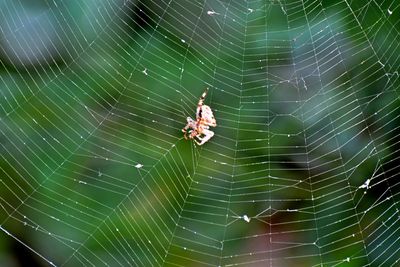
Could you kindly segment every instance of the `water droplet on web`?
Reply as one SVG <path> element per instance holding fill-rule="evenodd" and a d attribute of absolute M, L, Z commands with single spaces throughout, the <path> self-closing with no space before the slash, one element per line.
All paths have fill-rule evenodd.
<path fill-rule="evenodd" d="M 218 15 L 220 14 L 214 11 L 209 10 L 211 11 L 207 11 L 207 14 L 211 16 L 212 15 Z"/>
<path fill-rule="evenodd" d="M 138 169 L 142 168 L 143 166 L 143 165 L 139 163 L 134 166 L 134 167 Z"/>

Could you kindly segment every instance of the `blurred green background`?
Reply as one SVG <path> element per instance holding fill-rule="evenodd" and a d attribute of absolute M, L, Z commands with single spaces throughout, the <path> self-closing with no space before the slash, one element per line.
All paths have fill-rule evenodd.
<path fill-rule="evenodd" d="M 400 257 L 399 122 L 400 4 L 395 1 L 260 1 L 72 0 L 1 0 L 0 9 L 0 266 L 237 266 L 398 266 Z M 181 130 L 185 125 L 187 116 L 194 117 L 198 98 L 207 86 L 211 89 L 205 102 L 213 109 L 218 124 L 213 138 L 201 148 L 183 139 Z"/>

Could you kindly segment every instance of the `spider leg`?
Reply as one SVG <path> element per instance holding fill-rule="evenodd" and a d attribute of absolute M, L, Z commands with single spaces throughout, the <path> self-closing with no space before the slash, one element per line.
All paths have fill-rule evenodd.
<path fill-rule="evenodd" d="M 195 139 L 193 140 L 195 141 L 197 145 L 203 145 Z"/>
<path fill-rule="evenodd" d="M 201 145 L 204 144 L 205 141 L 203 141 L 205 137 L 206 139 L 206 134 L 207 133 L 203 132 L 207 130 L 203 128 L 201 129 L 201 133 L 199 133 L 194 137 L 196 138 L 193 138 L 197 145 Z"/>
<path fill-rule="evenodd" d="M 182 132 L 184 133 L 184 137 L 187 141 L 188 138 L 187 137 L 187 130 L 189 129 L 189 125 L 186 125 L 182 130 Z"/>
<path fill-rule="evenodd" d="M 184 137 L 187 141 L 189 139 L 187 135 L 188 135 L 188 130 L 191 129 L 193 130 L 194 125 L 195 127 L 195 122 L 192 118 L 188 117 L 187 118 L 187 124 L 182 130 L 183 134 L 184 132 Z M 189 133 L 191 132 L 190 130 Z"/>
<path fill-rule="evenodd" d="M 203 138 L 199 138 L 199 137 L 197 138 L 201 141 L 200 143 L 196 142 L 197 143 L 199 144 L 197 145 L 203 145 L 205 143 L 214 136 L 214 132 L 206 129 L 204 129 L 202 133 L 204 136 Z"/>
<path fill-rule="evenodd" d="M 198 106 L 202 106 L 207 95 L 209 88 L 206 88 L 199 100 L 198 102 Z"/>

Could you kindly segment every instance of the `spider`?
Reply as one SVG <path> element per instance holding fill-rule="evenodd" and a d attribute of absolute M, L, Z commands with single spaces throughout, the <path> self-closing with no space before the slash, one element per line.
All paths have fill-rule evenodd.
<path fill-rule="evenodd" d="M 204 101 L 208 92 L 208 87 L 205 91 L 201 96 L 198 103 L 196 113 L 196 120 L 194 120 L 190 117 L 187 117 L 187 124 L 182 130 L 184 133 L 184 137 L 187 141 L 189 139 L 193 139 L 198 145 L 202 145 L 209 140 L 214 136 L 214 132 L 208 129 L 211 127 L 216 127 L 217 125 L 213 113 L 211 109 L 208 105 L 204 105 Z"/>

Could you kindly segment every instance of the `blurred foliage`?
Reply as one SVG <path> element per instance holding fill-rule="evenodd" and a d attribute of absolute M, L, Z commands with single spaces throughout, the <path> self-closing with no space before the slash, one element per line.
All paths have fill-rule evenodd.
<path fill-rule="evenodd" d="M 266 1 L 239 3 L 232 1 L 38 1 L 6 1 L 0 1 L 0 171 L 0 226 L 13 234 L 13 239 L 4 230 L 0 234 L 0 266 L 25 265 L 22 255 L 30 254 L 38 265 L 47 266 L 29 247 L 55 264 L 67 266 L 136 264 L 144 266 L 178 264 L 186 266 L 225 265 L 264 260 L 275 266 L 345 265 L 350 266 L 395 264 L 399 257 L 398 177 L 399 105 L 398 52 L 400 35 L 396 27 L 399 16 L 394 1 L 364 8 L 358 1 L 330 2 Z M 214 110 L 219 125 L 215 130 L 216 136 L 201 149 L 183 140 L 181 130 L 188 115 L 193 117 L 198 98 L 207 85 L 211 88 L 207 102 Z M 359 186 L 373 176 L 369 190 L 360 190 Z M 240 220 L 244 213 L 253 218 L 248 225 Z"/>

